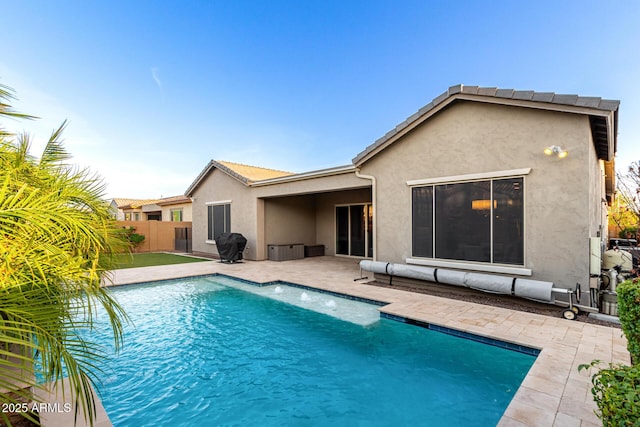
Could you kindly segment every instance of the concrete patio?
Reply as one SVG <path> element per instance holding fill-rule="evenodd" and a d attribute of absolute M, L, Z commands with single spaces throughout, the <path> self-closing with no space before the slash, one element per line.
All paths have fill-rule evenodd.
<path fill-rule="evenodd" d="M 279 262 L 268 261 L 225 264 L 215 261 L 165 266 L 118 270 L 113 272 L 110 285 L 120 285 L 206 274 L 219 273 L 258 282 L 281 280 L 335 292 L 386 302 L 379 311 L 538 349 L 541 353 L 508 407 L 500 422 L 499 426 L 598 426 L 602 425 L 594 413 L 596 407 L 591 394 L 590 374 L 578 371 L 577 366 L 597 359 L 608 362 L 629 364 L 629 355 L 626 349 L 626 341 L 620 329 L 566 320 L 557 318 L 472 303 L 368 285 L 353 280 L 361 276 L 357 260 L 331 257 L 316 257 L 293 261 Z M 47 426 L 57 425 L 53 422 Z"/>

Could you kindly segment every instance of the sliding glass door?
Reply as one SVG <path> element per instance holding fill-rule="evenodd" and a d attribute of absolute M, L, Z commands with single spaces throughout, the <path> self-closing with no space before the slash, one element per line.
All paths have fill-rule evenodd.
<path fill-rule="evenodd" d="M 373 210 L 371 204 L 356 204 L 354 205 L 348 205 L 336 206 L 336 254 L 363 257 L 372 257 L 373 253 Z"/>

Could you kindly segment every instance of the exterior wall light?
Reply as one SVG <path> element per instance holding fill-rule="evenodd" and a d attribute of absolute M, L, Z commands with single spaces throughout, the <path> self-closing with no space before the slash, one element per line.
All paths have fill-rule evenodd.
<path fill-rule="evenodd" d="M 545 154 L 551 156 L 551 155 L 555 155 L 559 158 L 564 158 L 568 156 L 568 151 L 563 149 L 559 146 L 555 145 L 551 145 L 551 146 L 545 148 L 544 151 Z"/>

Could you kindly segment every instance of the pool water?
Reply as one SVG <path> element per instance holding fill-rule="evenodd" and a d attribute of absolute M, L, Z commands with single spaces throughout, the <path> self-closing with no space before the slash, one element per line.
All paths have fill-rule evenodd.
<path fill-rule="evenodd" d="M 228 286 L 228 278 L 207 277 L 114 288 L 113 293 L 132 319 L 136 327 L 127 327 L 123 352 L 110 360 L 99 379 L 98 390 L 104 406 L 114 426 L 209 426 L 227 425 L 294 426 L 367 425 L 495 426 L 534 361 L 532 356 L 386 319 L 365 326 Z M 109 343 L 105 327 L 97 338 Z"/>

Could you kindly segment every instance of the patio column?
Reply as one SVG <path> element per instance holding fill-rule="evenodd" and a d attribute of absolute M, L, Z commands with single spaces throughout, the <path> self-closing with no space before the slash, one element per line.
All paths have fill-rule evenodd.
<path fill-rule="evenodd" d="M 267 259 L 266 254 L 265 229 L 265 204 L 264 199 L 258 198 L 256 200 L 256 236 L 255 259 L 258 261 Z"/>

